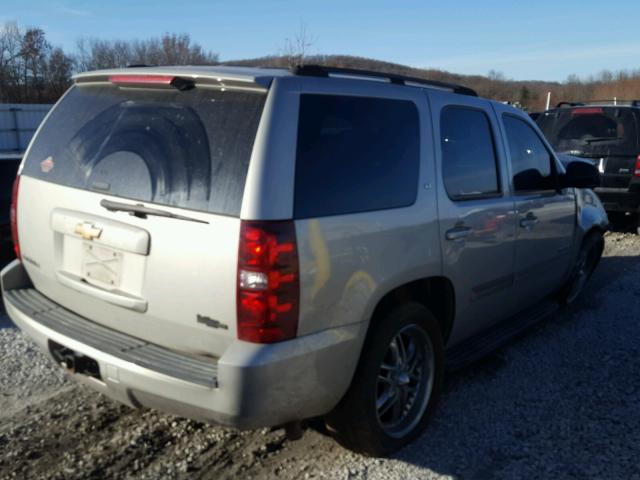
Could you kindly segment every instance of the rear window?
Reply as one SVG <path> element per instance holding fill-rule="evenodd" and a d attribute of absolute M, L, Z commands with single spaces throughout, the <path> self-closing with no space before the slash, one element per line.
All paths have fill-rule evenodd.
<path fill-rule="evenodd" d="M 552 156 L 535 130 L 524 120 L 509 114 L 503 114 L 503 120 L 509 147 L 511 161 L 514 187 L 517 192 L 528 191 L 550 190 L 556 188 L 554 161 Z"/>
<path fill-rule="evenodd" d="M 481 197 L 499 195 L 499 188 L 497 162 L 492 132 L 489 119 L 483 111 L 462 107 L 447 107 L 442 111 L 440 124 L 443 179 L 448 196 L 456 201 Z"/>
<path fill-rule="evenodd" d="M 197 88 L 188 91 L 123 88 L 108 84 L 76 85 L 52 112 L 35 140 L 25 164 L 23 174 L 59 184 L 147 202 L 234 216 L 239 215 L 249 161 L 265 98 L 264 94 Z"/>
<path fill-rule="evenodd" d="M 296 218 L 319 217 L 401 207 L 414 204 L 417 193 L 419 166 L 419 121 L 417 108 L 413 102 L 400 100 L 358 97 L 317 95 L 301 95 L 295 182 L 295 200 L 294 213 Z"/>
<path fill-rule="evenodd" d="M 638 130 L 637 119 L 631 108 L 601 107 L 578 107 L 558 109 L 543 113 L 537 120 L 539 126 L 555 150 L 563 153 L 603 155 L 637 155 L 638 149 Z"/>

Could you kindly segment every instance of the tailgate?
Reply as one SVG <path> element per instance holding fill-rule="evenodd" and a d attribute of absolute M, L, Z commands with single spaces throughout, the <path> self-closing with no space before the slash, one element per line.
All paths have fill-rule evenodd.
<path fill-rule="evenodd" d="M 24 265 L 36 289 L 55 302 L 88 319 L 130 335 L 175 350 L 201 355 L 220 355 L 236 335 L 236 279 L 240 222 L 239 215 L 250 156 L 265 97 L 264 93 L 242 93 L 203 88 L 186 91 L 120 87 L 113 85 L 92 84 L 73 88 L 54 109 L 29 149 L 20 181 L 18 203 L 18 230 Z M 133 208 L 153 209 L 152 213 L 144 214 L 104 208 L 109 203 Z"/>
<path fill-rule="evenodd" d="M 633 177 L 636 163 L 636 156 L 610 156 L 600 159 L 599 168 L 601 172 L 601 186 L 607 188 L 628 188 Z"/>

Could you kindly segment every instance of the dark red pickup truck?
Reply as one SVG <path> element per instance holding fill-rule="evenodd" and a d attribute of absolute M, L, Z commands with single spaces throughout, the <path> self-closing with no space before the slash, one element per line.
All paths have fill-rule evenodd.
<path fill-rule="evenodd" d="M 10 220 L 9 216 L 11 199 L 12 187 L 22 156 L 21 154 L 9 154 L 0 152 L 0 261 L 3 265 L 9 260 L 13 258 L 13 249 L 11 245 Z"/>

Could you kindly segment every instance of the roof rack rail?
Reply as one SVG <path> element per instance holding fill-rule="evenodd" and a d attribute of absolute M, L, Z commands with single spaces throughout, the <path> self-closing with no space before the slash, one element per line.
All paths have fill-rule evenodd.
<path fill-rule="evenodd" d="M 618 98 L 611 99 L 596 99 L 585 102 L 585 104 L 592 105 L 601 105 L 622 106 L 628 106 L 633 105 L 634 100 L 629 100 Z"/>
<path fill-rule="evenodd" d="M 560 108 L 562 106 L 576 106 L 599 105 L 622 106 L 627 106 L 640 107 L 640 100 L 635 99 L 633 100 L 622 99 L 618 98 L 612 99 L 598 99 L 590 100 L 583 102 L 561 102 L 557 104 L 556 108 Z"/>
<path fill-rule="evenodd" d="M 401 75 L 356 69 L 326 66 L 309 64 L 310 65 L 299 65 L 292 68 L 291 71 L 294 75 L 316 77 L 345 76 L 352 77 L 366 77 L 387 80 L 392 84 L 403 85 L 423 85 L 452 91 L 455 93 L 472 96 L 478 96 L 476 92 L 472 89 L 461 85 Z"/>

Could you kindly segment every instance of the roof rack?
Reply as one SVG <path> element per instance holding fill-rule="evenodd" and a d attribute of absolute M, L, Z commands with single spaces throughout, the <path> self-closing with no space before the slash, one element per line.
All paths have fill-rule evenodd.
<path fill-rule="evenodd" d="M 627 106 L 640 107 L 640 100 L 612 99 L 604 99 L 600 100 L 591 100 L 584 102 L 559 102 L 556 106 L 556 108 L 559 108 L 567 106 L 571 107 L 591 105 L 600 105 L 623 106 Z"/>
<path fill-rule="evenodd" d="M 476 92 L 470 88 L 455 84 L 401 75 L 356 69 L 325 66 L 319 65 L 299 65 L 292 68 L 291 72 L 295 75 L 301 76 L 320 77 L 340 76 L 347 77 L 365 77 L 386 80 L 393 84 L 402 85 L 427 86 L 453 91 L 454 93 L 472 96 L 478 96 Z"/>

